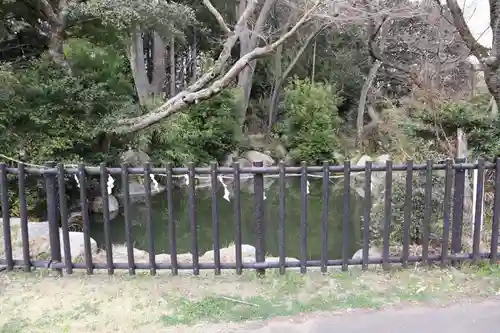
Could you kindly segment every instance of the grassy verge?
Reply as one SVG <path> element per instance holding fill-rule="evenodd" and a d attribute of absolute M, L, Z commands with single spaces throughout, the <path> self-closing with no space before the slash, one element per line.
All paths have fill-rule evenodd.
<path fill-rule="evenodd" d="M 362 271 L 355 269 L 323 275 L 317 272 L 310 272 L 303 276 L 293 271 L 282 276 L 270 271 L 265 278 L 257 278 L 254 272 L 247 272 L 243 276 L 226 275 L 215 277 L 210 273 L 200 277 L 159 275 L 155 277 L 141 274 L 134 277 L 119 275 L 110 277 L 103 274 L 88 276 L 79 273 L 61 278 L 49 277 L 47 272 L 40 271 L 30 274 L 18 273 L 0 274 L 0 300 L 1 304 L 0 333 L 29 332 L 180 332 L 228 332 L 235 328 L 239 321 L 254 320 L 317 311 L 346 311 L 362 308 L 377 308 L 403 305 L 415 302 L 424 302 L 431 305 L 440 305 L 459 299 L 495 295 L 500 289 L 500 266 L 478 266 L 447 270 L 422 268 L 384 272 L 377 270 Z"/>

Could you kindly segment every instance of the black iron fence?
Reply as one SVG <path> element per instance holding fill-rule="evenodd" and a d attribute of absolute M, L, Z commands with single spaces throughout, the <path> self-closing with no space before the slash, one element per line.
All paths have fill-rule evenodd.
<path fill-rule="evenodd" d="M 326 272 L 329 266 L 339 266 L 346 271 L 350 265 L 361 265 L 365 269 L 372 264 L 382 264 L 386 269 L 393 263 L 400 263 L 405 267 L 410 263 L 421 262 L 425 264 L 438 263 L 444 266 L 451 263 L 469 260 L 476 262 L 486 259 L 496 264 L 498 255 L 498 233 L 500 206 L 500 159 L 492 163 L 481 159 L 476 163 L 466 163 L 462 160 L 449 160 L 439 163 L 414 164 L 411 160 L 404 164 L 394 164 L 390 160 L 383 164 L 351 165 L 349 161 L 341 165 L 306 166 L 290 167 L 283 165 L 264 167 L 262 162 L 254 162 L 252 167 L 241 167 L 237 162 L 231 167 L 219 167 L 214 163 L 208 168 L 196 168 L 192 164 L 185 168 L 152 168 L 148 163 L 142 168 L 131 168 L 123 164 L 121 168 L 108 168 L 103 164 L 99 167 L 67 167 L 53 164 L 42 168 L 30 168 L 22 164 L 12 167 L 0 163 L 1 206 L 2 210 L 4 258 L 0 257 L 0 264 L 10 270 L 19 267 L 29 272 L 32 267 L 49 268 L 70 274 L 76 269 L 85 269 L 89 275 L 96 269 L 106 269 L 110 275 L 117 269 L 126 269 L 133 275 L 136 269 L 148 269 L 154 275 L 158 269 L 169 270 L 176 275 L 179 270 L 191 270 L 195 275 L 204 269 L 210 269 L 219 275 L 223 269 L 233 269 L 240 275 L 243 269 L 254 269 L 262 273 L 265 269 L 276 268 L 283 274 L 287 268 L 296 267 L 304 274 L 308 267 L 320 267 L 322 272 Z M 27 175 L 35 175 L 44 179 L 50 237 L 50 256 L 44 260 L 31 259 L 25 179 Z M 130 175 L 144 175 L 145 201 L 149 259 L 147 263 L 135 262 L 132 235 L 128 179 Z M 195 179 L 199 175 L 211 176 L 212 188 L 212 227 L 213 263 L 201 263 L 198 246 Z M 218 175 L 233 176 L 234 242 L 234 263 L 221 262 L 220 226 L 216 188 Z M 165 219 L 165 226 L 168 230 L 170 249 L 170 259 L 168 263 L 156 263 L 151 201 L 151 176 L 160 174 L 166 176 L 165 193 L 168 209 Z M 178 262 L 173 198 L 174 178 L 180 175 L 187 175 L 188 206 L 191 240 L 192 264 Z M 127 248 L 127 262 L 113 262 L 113 246 L 110 235 L 111 228 L 107 184 L 108 175 L 120 175 Z M 288 261 L 285 245 L 286 221 L 285 177 L 291 175 L 300 176 L 300 238 L 295 241 L 300 250 L 300 258 L 296 261 Z M 84 243 L 83 262 L 75 262 L 71 257 L 70 233 L 68 223 L 68 208 L 66 204 L 66 180 L 68 175 L 76 176 L 79 184 L 82 213 Z M 311 173 L 323 178 L 322 184 L 321 255 L 320 260 L 310 260 L 308 254 L 308 177 Z M 89 177 L 100 177 L 100 189 L 103 205 L 105 263 L 93 262 L 91 239 L 87 182 Z M 253 188 L 254 226 L 256 235 L 254 262 L 247 262 L 242 259 L 242 236 L 240 190 L 240 179 L 243 174 L 252 174 Z M 342 254 L 340 258 L 328 258 L 329 235 L 328 230 L 330 177 L 336 174 L 343 179 Z M 362 257 L 352 259 L 349 250 L 350 208 L 352 204 L 351 179 L 353 173 L 361 174 L 364 178 L 362 205 Z M 372 177 L 373 173 L 384 173 L 384 215 L 381 232 L 382 252 L 380 258 L 370 258 L 372 193 Z M 433 254 L 429 251 L 431 238 L 429 230 L 426 226 L 430 223 L 430 198 L 432 194 L 432 171 L 441 171 L 444 175 L 444 196 L 442 204 L 442 233 L 440 237 L 440 254 Z M 392 226 L 393 176 L 397 173 L 405 174 L 402 250 L 400 255 L 395 256 L 390 254 L 390 234 Z M 425 202 L 420 255 L 410 255 L 412 218 L 412 197 L 414 184 L 413 171 L 425 172 L 424 198 Z M 462 243 L 464 222 L 464 202 L 466 183 L 466 170 L 477 170 L 477 195 L 471 251 L 465 251 Z M 279 230 L 266 230 L 266 217 L 264 213 L 264 178 L 268 175 L 276 175 L 279 185 Z M 492 211 L 491 235 L 488 253 L 480 250 L 483 207 L 484 173 L 490 173 L 494 183 L 494 195 L 493 204 L 486 208 Z M 13 194 L 18 195 L 22 249 L 22 259 L 14 259 L 9 211 L 9 197 Z M 266 262 L 266 247 L 264 235 L 270 232 L 277 233 L 279 248 L 279 260 L 275 262 Z M 10 194 L 7 175 L 15 175 L 18 183 L 18 191 Z"/>

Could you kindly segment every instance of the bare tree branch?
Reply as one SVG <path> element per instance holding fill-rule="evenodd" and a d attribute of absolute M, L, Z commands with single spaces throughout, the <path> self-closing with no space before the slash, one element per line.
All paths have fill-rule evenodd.
<path fill-rule="evenodd" d="M 463 40 L 469 48 L 474 56 L 475 56 L 480 60 L 489 56 L 489 52 L 487 48 L 481 45 L 473 36 L 464 18 L 463 13 L 458 4 L 456 0 L 447 0 L 446 2 L 452 16 L 454 26 L 457 29 Z"/>
<path fill-rule="evenodd" d="M 368 93 L 379 70 L 383 62 L 376 60 L 371 67 L 366 79 L 363 85 L 360 96 L 359 101 L 358 107 L 357 124 L 356 123 L 357 131 L 357 135 L 358 143 L 361 143 L 361 139 L 365 130 L 368 125 L 364 127 L 364 117 L 367 99 Z M 371 123 L 375 122 L 375 119 L 372 118 L 372 122 Z M 377 118 L 377 123 L 374 125 L 378 124 L 378 117 Z"/>
<path fill-rule="evenodd" d="M 49 22 L 56 22 L 58 21 L 58 17 L 48 0 L 40 0 L 40 1 L 42 5 L 43 11 L 45 14 Z M 60 4 L 63 2 L 64 5 L 64 2 L 60 0 Z"/>
<path fill-rule="evenodd" d="M 307 22 L 320 4 L 321 0 L 316 0 L 312 7 L 304 13 L 300 20 L 286 33 L 277 40 L 269 45 L 256 48 L 242 57 L 219 79 L 215 81 L 206 88 L 201 88 L 206 84 L 216 77 L 221 71 L 230 55 L 221 54 L 217 64 L 210 71 L 194 84 L 187 89 L 179 93 L 157 109 L 146 115 L 129 119 L 118 121 L 115 132 L 120 133 L 128 133 L 137 131 L 151 126 L 168 117 L 169 117 L 190 105 L 209 98 L 220 93 L 222 89 L 226 88 L 251 61 L 267 56 L 275 51 L 279 45 L 283 44 L 288 39 L 297 32 L 297 30 Z M 234 35 L 229 37 L 226 41 L 224 49 L 229 49 L 229 53 L 236 40 L 232 40 L 238 36 L 238 26 Z M 255 8 L 255 1 L 251 1 L 245 11 L 246 13 L 250 8 Z M 246 21 L 244 12 L 239 21 L 240 25 Z"/>
<path fill-rule="evenodd" d="M 496 61 L 496 68 L 498 68 L 498 64 L 500 56 L 500 4 L 495 0 L 489 0 L 490 10 L 490 25 L 492 32 L 492 38 L 493 36 L 492 45 L 493 46 L 491 55 Z"/>
<path fill-rule="evenodd" d="M 377 38 L 383 26 L 389 18 L 388 16 L 384 16 L 381 21 L 377 28 L 374 32 L 369 41 L 369 53 L 374 59 L 379 61 L 385 65 L 389 66 L 406 74 L 418 87 L 422 88 L 423 86 L 422 82 L 418 79 L 418 75 L 412 71 L 409 67 L 391 60 L 387 59 L 380 50 L 375 44 Z"/>
<path fill-rule="evenodd" d="M 225 32 L 230 35 L 232 32 L 231 30 L 225 22 L 224 18 L 222 16 L 219 12 L 212 4 L 209 0 L 203 0 L 203 3 L 216 19 L 223 30 Z"/>
<path fill-rule="evenodd" d="M 241 33 L 245 27 L 249 18 L 253 12 L 258 1 L 254 1 L 250 1 L 248 5 L 244 11 L 236 24 L 234 28 L 234 33 L 230 36 L 228 38 L 224 44 L 223 49 L 215 63 L 214 67 L 206 73 L 198 80 L 194 84 L 187 88 L 186 92 L 192 92 L 197 91 L 201 89 L 212 80 L 216 78 L 220 74 L 224 68 L 228 59 L 230 58 L 232 49 L 236 43 Z"/>

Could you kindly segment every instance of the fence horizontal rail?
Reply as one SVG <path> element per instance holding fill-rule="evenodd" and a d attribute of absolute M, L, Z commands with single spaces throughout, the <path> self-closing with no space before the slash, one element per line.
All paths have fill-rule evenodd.
<path fill-rule="evenodd" d="M 264 166 L 262 167 L 240 167 L 240 173 L 259 174 L 279 174 L 280 170 L 280 166 Z M 129 175 L 143 175 L 146 169 L 145 167 L 129 167 L 125 165 L 121 168 L 106 168 L 106 172 L 111 175 L 120 175 L 125 168 Z M 43 168 L 25 167 L 25 173 L 37 175 L 56 175 L 61 171 L 60 168 L 52 167 Z M 72 167 L 64 167 L 64 171 L 69 174 L 76 174 L 82 171 L 89 175 L 97 175 L 101 174 L 101 167 L 91 167 L 83 166 L 83 169 Z M 478 163 L 453 163 L 451 167 L 456 170 L 472 170 L 478 168 Z M 285 174 L 295 174 L 299 176 L 304 168 L 302 167 L 285 166 L 284 170 Z M 190 167 L 177 167 L 171 169 L 172 175 L 185 175 L 189 174 Z M 213 170 L 209 167 L 194 167 L 194 173 L 198 175 L 210 175 Z M 217 174 L 234 174 L 234 166 L 217 167 Z M 330 173 L 343 173 L 345 169 L 345 165 L 329 165 L 328 169 Z M 387 171 L 387 164 L 371 164 L 371 170 L 375 172 Z M 402 164 L 392 164 L 392 171 L 407 171 L 409 162 Z M 324 166 L 306 166 L 306 172 L 317 173 L 323 172 Z M 150 173 L 154 175 L 165 175 L 168 167 L 162 168 L 151 168 Z M 353 165 L 348 169 L 352 172 L 359 172 L 366 171 L 366 165 Z M 446 170 L 446 162 L 442 163 L 436 163 L 431 166 L 432 170 Z M 413 164 L 412 169 L 415 171 L 424 170 L 429 166 L 426 164 Z M 11 174 L 19 174 L 19 168 L 6 167 L 6 171 Z M 494 169 L 496 164 L 491 162 L 484 162 L 484 169 Z"/>
<path fill-rule="evenodd" d="M 63 263 L 59 262 L 55 263 L 47 260 L 36 260 L 30 262 L 31 267 L 53 269 L 67 269 L 68 267 Z M 280 268 L 283 264 L 279 262 L 263 262 L 259 263 L 242 263 L 242 268 L 247 269 L 265 269 Z M 236 263 L 220 263 L 220 266 L 213 263 L 199 263 L 197 267 L 201 270 L 210 270 L 218 268 L 235 270 L 238 267 Z M 172 270 L 172 269 L 193 271 L 195 266 L 191 264 L 179 264 L 174 267 L 172 264 L 162 263 L 157 263 L 154 268 L 161 270 Z M 467 253 L 465 254 L 451 254 L 446 257 L 450 260 L 458 260 L 466 262 L 474 260 L 474 253 Z M 325 264 L 329 267 L 337 267 L 342 268 L 344 262 L 341 258 L 334 260 L 327 260 Z M 130 270 L 129 264 L 124 262 L 114 262 L 111 268 L 125 270 Z M 322 267 L 323 264 L 321 260 L 308 260 L 304 263 L 306 267 Z M 135 263 L 133 269 L 149 270 L 153 267 L 148 263 Z M 284 267 L 289 268 L 300 268 L 303 264 L 299 262 L 291 261 L 285 261 Z M 407 260 L 410 263 L 417 263 L 425 261 L 423 256 L 409 256 Z M 359 266 L 363 264 L 363 259 L 350 259 L 347 261 L 349 266 Z M 101 269 L 105 270 L 110 268 L 107 264 L 99 263 L 93 263 L 92 269 Z M 401 257 L 389 256 L 386 262 L 392 264 L 397 263 L 401 263 Z M 382 258 L 380 259 L 368 259 L 367 264 L 374 265 L 380 265 L 384 263 Z M 430 255 L 426 260 L 437 262 L 441 261 L 442 255 Z M 78 269 L 87 269 L 86 263 L 73 263 L 71 267 Z M 14 267 L 24 267 L 25 263 L 23 260 L 14 260 Z M 489 259 L 492 255 L 489 253 L 478 253 L 480 259 Z M 5 259 L 0 259 L 0 265 L 6 265 L 7 263 Z"/>
<path fill-rule="evenodd" d="M 469 260 L 476 264 L 481 259 L 488 259 L 494 264 L 498 256 L 498 237 L 500 214 L 500 158 L 493 163 L 480 159 L 475 163 L 464 163 L 463 159 L 448 159 L 439 164 L 429 160 L 421 165 L 409 160 L 404 164 L 394 164 L 389 160 L 384 165 L 367 161 L 365 165 L 352 165 L 348 160 L 342 165 L 330 165 L 327 161 L 321 166 L 309 166 L 303 162 L 299 167 L 289 167 L 282 163 L 277 166 L 265 167 L 263 162 L 253 162 L 253 167 L 243 167 L 237 162 L 231 167 L 220 167 L 214 162 L 207 168 L 199 168 L 191 164 L 186 168 L 173 168 L 172 163 L 163 168 L 152 168 L 148 162 L 141 169 L 124 164 L 119 168 L 109 168 L 103 163 L 97 168 L 80 164 L 76 169 L 52 162 L 41 168 L 32 168 L 20 163 L 16 169 L 0 162 L 0 193 L 2 213 L 2 235 L 4 258 L 0 258 L 0 270 L 4 264 L 7 271 L 22 266 L 26 272 L 33 267 L 49 268 L 72 275 L 74 269 L 85 269 L 88 275 L 96 269 L 106 269 L 110 275 L 117 269 L 125 269 L 132 275 L 139 269 L 148 269 L 153 276 L 159 270 L 169 270 L 175 275 L 181 270 L 191 270 L 196 276 L 202 270 L 213 270 L 217 276 L 224 269 L 236 270 L 237 275 L 245 269 L 253 269 L 263 275 L 266 269 L 277 268 L 282 275 L 290 268 L 299 268 L 301 273 L 306 273 L 308 267 L 319 267 L 323 273 L 333 266 L 346 270 L 353 265 L 359 265 L 366 270 L 369 265 L 380 264 L 387 270 L 393 263 L 401 263 L 404 268 L 410 263 L 439 263 L 443 266 Z M 25 178 L 29 174 L 38 175 L 44 180 L 50 243 L 50 260 L 33 260 L 30 256 L 30 242 Z M 219 175 L 229 175 L 233 177 L 232 227 L 234 231 L 233 261 L 222 261 L 220 201 L 217 192 Z M 112 193 L 107 183 L 109 175 L 118 175 L 121 182 L 120 195 L 122 199 L 127 262 L 114 262 L 113 245 L 111 238 L 110 198 Z M 144 217 L 147 254 L 146 262 L 135 258 L 131 208 L 132 204 L 129 180 L 132 175 L 144 175 Z M 166 177 L 165 196 L 167 211 L 161 219 L 164 223 L 163 229 L 168 230 L 169 250 L 168 259 L 162 262 L 156 258 L 155 229 L 153 225 L 152 182 L 158 173 Z M 89 212 L 88 187 L 92 175 L 99 175 L 103 222 L 105 262 L 95 262 L 90 233 L 92 226 Z M 205 174 L 211 179 L 209 196 L 211 204 L 210 212 L 201 218 L 210 220 L 213 263 L 208 261 L 200 254 L 199 214 L 197 210 L 197 191 L 195 180 L 198 174 Z M 68 220 L 67 185 L 64 176 L 74 175 L 79 188 L 78 201 L 81 212 L 83 243 L 83 251 L 78 255 L 83 261 L 73 260 Z M 177 208 L 174 202 L 174 176 L 186 176 L 186 202 L 190 263 L 178 262 Z M 297 224 L 299 231 L 298 239 L 294 240 L 299 259 L 289 260 L 285 246 L 288 229 L 287 222 L 286 176 L 298 176 Z M 252 199 L 244 204 L 251 204 L 254 242 L 253 263 L 243 259 L 242 227 L 243 219 L 240 177 L 250 173 L 253 185 Z M 385 179 L 380 181 L 383 216 L 379 222 L 383 227 L 381 232 L 382 250 L 380 257 L 372 258 L 370 254 L 372 211 L 372 176 L 375 171 L 385 171 Z M 342 240 L 340 257 L 329 258 L 331 211 L 330 179 L 334 173 L 341 174 L 336 177 L 344 180 L 341 190 L 341 213 L 332 218 L 339 220 Z M 480 247 L 484 208 L 483 203 L 485 183 L 484 177 L 487 170 L 494 170 L 495 185 L 490 253 L 484 253 Z M 434 181 L 432 173 L 437 170 L 444 171 L 443 195 L 439 213 L 443 220 L 438 254 L 430 252 L 432 214 L 431 210 Z M 477 173 L 477 200 L 473 206 L 472 241 L 472 253 L 467 253 L 463 246 L 464 207 L 467 169 Z M 403 207 L 401 255 L 395 256 L 390 250 L 390 234 L 393 227 L 395 180 L 394 174 L 404 171 L 403 194 Z M 352 240 L 351 209 L 357 203 L 351 197 L 355 191 L 351 187 L 354 172 L 364 178 L 360 217 L 362 256 L 351 259 Z M 419 189 L 423 198 L 423 212 L 420 223 L 422 255 L 410 255 L 410 232 L 413 221 L 414 183 L 417 177 L 413 171 L 421 171 L 423 182 Z M 265 205 L 265 175 L 276 175 L 279 184 L 278 221 L 277 230 L 270 230 Z M 18 194 L 22 251 L 22 261 L 14 255 L 9 195 L 12 191 Z M 320 196 L 322 203 L 318 207 L 318 221 L 312 221 L 309 215 L 312 206 L 309 197 L 309 173 L 322 178 Z M 319 260 L 311 260 L 309 234 L 312 223 L 318 223 L 321 231 Z M 266 259 L 266 236 L 268 232 L 276 233 L 278 260 L 270 261 Z M 8 188 L 14 183 L 7 178 L 8 174 L 17 174 L 17 189 Z"/>

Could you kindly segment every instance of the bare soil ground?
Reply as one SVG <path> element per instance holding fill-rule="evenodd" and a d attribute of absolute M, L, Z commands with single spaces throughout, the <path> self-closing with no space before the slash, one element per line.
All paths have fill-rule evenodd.
<path fill-rule="evenodd" d="M 241 331 L 267 319 L 285 316 L 296 316 L 287 318 L 304 318 L 300 315 L 316 312 L 351 312 L 357 309 L 372 309 L 405 307 L 412 303 L 423 303 L 427 306 L 448 304 L 455 301 L 497 295 L 500 289 L 500 267 L 485 266 L 465 267 L 460 270 L 451 268 L 446 270 L 417 268 L 384 272 L 379 269 L 363 271 L 354 268 L 347 272 L 334 272 L 324 275 L 318 272 L 308 272 L 305 276 L 293 271 L 281 276 L 274 272 L 269 271 L 264 278 L 258 278 L 253 270 L 239 276 L 230 273 L 215 277 L 211 271 L 196 277 L 187 275 L 175 276 L 165 273 L 155 276 L 140 273 L 131 277 L 122 272 L 110 277 L 101 272 L 89 277 L 79 271 L 71 276 L 54 277 L 50 271 L 38 270 L 29 274 L 18 272 L 0 273 L 0 333 L 29 332 L 125 332 L 183 332 L 187 333 L 202 332 L 208 333 Z"/>

